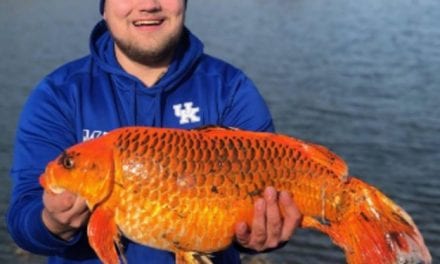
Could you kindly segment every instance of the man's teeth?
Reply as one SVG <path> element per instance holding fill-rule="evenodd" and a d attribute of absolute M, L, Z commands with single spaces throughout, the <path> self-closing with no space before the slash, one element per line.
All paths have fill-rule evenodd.
<path fill-rule="evenodd" d="M 158 25 L 162 22 L 159 20 L 148 20 L 146 21 L 138 21 L 133 24 L 136 26 L 145 26 L 154 25 Z"/>
<path fill-rule="evenodd" d="M 65 190 L 64 188 L 58 187 L 50 187 L 50 189 L 53 193 L 58 194 L 60 194 L 64 192 Z"/>

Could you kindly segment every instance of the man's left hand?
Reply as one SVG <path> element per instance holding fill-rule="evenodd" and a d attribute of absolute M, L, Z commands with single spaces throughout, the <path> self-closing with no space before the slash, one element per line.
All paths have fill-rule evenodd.
<path fill-rule="evenodd" d="M 238 243 L 243 247 L 260 252 L 276 248 L 289 240 L 300 223 L 302 216 L 297 207 L 288 193 L 283 191 L 278 197 L 277 192 L 272 186 L 265 189 L 263 198 L 258 199 L 254 205 L 254 213 L 252 225 L 250 228 L 245 222 L 238 222 L 235 227 L 236 238 Z"/>

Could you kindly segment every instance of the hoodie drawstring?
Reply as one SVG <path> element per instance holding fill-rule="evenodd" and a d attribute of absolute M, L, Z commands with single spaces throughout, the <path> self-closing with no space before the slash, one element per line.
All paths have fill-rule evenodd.
<path fill-rule="evenodd" d="M 157 127 L 162 127 L 163 125 L 162 114 L 164 110 L 163 107 L 163 98 L 164 90 L 163 88 L 156 94 L 155 103 L 155 115 L 154 122 Z"/>

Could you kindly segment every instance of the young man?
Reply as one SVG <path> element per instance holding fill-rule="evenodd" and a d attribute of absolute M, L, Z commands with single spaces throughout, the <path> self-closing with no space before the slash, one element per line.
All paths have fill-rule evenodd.
<path fill-rule="evenodd" d="M 273 131 L 272 121 L 266 105 L 251 81 L 239 70 L 219 60 L 204 54 L 202 43 L 184 27 L 186 4 L 185 0 L 101 0 L 101 10 L 104 20 L 98 23 L 91 35 L 91 54 L 84 58 L 68 63 L 46 77 L 39 83 L 30 96 L 24 108 L 18 126 L 12 171 L 14 187 L 10 207 L 7 218 L 9 231 L 18 245 L 29 251 L 49 256 L 49 263 L 100 263 L 88 244 L 85 229 L 90 213 L 83 199 L 67 192 L 57 195 L 44 192 L 37 182 L 47 163 L 69 146 L 101 135 L 118 127 L 139 125 L 190 129 L 210 124 L 236 127 L 249 130 Z M 236 243 L 226 250 L 212 254 L 214 263 L 239 263 L 239 251 L 263 251 L 276 248 L 289 239 L 300 219 L 300 214 L 289 196 L 283 192 L 278 198 L 274 188 L 268 188 L 261 199 L 255 202 L 254 221 L 251 227 L 242 222 L 236 224 Z M 124 239 L 124 254 L 129 263 L 174 263 L 173 253 L 142 246 Z M 282 219 L 279 207 L 283 209 L 285 215 Z"/>

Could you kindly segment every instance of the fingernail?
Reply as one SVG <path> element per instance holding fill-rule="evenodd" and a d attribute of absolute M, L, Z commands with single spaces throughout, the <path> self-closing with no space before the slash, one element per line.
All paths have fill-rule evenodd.
<path fill-rule="evenodd" d="M 265 198 L 270 201 L 272 201 L 276 200 L 277 194 L 276 190 L 272 187 L 268 187 L 267 189 L 266 187 L 265 194 Z"/>

